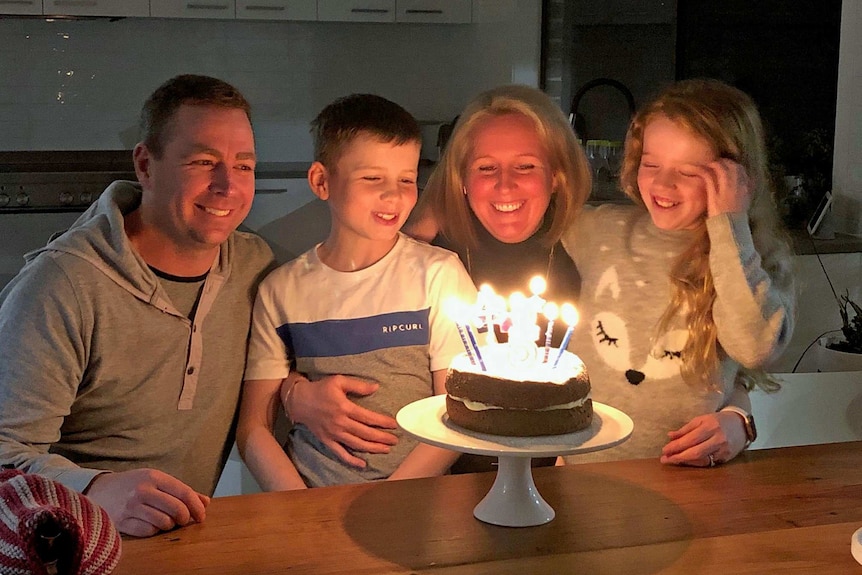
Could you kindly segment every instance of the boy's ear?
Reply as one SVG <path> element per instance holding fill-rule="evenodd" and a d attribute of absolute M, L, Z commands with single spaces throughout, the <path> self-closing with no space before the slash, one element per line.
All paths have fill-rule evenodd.
<path fill-rule="evenodd" d="M 329 196 L 328 184 L 329 186 L 329 176 L 327 168 L 320 161 L 314 161 L 309 169 L 307 177 L 309 185 L 313 193 L 320 199 L 326 201 Z"/>

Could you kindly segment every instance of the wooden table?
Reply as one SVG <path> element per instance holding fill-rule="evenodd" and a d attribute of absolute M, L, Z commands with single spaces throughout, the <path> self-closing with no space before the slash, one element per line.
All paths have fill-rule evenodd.
<path fill-rule="evenodd" d="M 436 574 L 556 574 L 573 573 L 652 574 L 656 573 L 837 574 L 862 573 L 850 553 L 850 537 L 862 524 L 862 441 L 747 452 L 730 463 L 711 469 L 662 466 L 656 459 L 533 469 L 537 489 L 556 511 L 556 519 L 543 526 L 511 529 L 482 523 L 472 516 L 473 507 L 488 491 L 495 475 L 488 473 L 317 489 L 309 491 L 250 495 L 213 499 L 205 522 L 147 539 L 125 539 L 118 575 L 199 573 L 235 575 L 282 574 L 384 574 L 430 572 Z"/>

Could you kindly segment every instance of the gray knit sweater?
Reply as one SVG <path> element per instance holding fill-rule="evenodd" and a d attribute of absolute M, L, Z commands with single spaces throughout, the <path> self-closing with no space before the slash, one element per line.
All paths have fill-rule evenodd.
<path fill-rule="evenodd" d="M 193 322 L 176 309 L 157 277 L 135 251 L 124 232 L 122 216 L 138 207 L 142 193 L 136 183 L 115 182 L 68 231 L 44 248 L 27 255 L 25 267 L 0 294 L 0 392 L 0 462 L 49 477 L 81 492 L 100 470 L 119 471 L 149 466 L 169 473 L 200 492 L 212 494 L 232 444 L 236 409 L 240 392 L 253 300 L 261 276 L 272 267 L 272 252 L 260 238 L 235 231 L 224 244 L 205 281 Z"/>
<path fill-rule="evenodd" d="M 572 462 L 657 457 L 668 440 L 667 431 L 677 429 L 696 416 L 714 412 L 730 404 L 751 410 L 747 392 L 734 384 L 740 366 L 763 366 L 783 351 L 792 333 L 795 301 L 793 295 L 778 289 L 763 269 L 744 214 L 725 214 L 706 220 L 711 246 L 709 260 L 717 296 L 712 310 L 718 333 L 720 369 L 716 376 L 717 391 L 687 384 L 681 377 L 679 353 L 689 336 L 681 320 L 668 332 L 653 342 L 656 326 L 670 299 L 669 273 L 672 262 L 691 242 L 691 231 L 663 231 L 654 226 L 646 209 L 628 205 L 603 205 L 598 208 L 587 207 L 562 242 L 583 276 L 580 306 L 581 318 L 568 349 L 582 357 L 590 373 L 593 400 L 621 409 L 632 418 L 635 427 L 630 439 L 614 449 L 566 458 Z"/>

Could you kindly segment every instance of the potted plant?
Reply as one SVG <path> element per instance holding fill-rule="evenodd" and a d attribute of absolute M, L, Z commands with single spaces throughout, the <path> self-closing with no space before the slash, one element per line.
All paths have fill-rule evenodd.
<path fill-rule="evenodd" d="M 827 336 L 820 338 L 818 350 L 818 371 L 862 371 L 862 307 L 849 297 L 849 290 L 837 298 L 839 306 L 839 311 L 842 321 L 841 335 Z"/>

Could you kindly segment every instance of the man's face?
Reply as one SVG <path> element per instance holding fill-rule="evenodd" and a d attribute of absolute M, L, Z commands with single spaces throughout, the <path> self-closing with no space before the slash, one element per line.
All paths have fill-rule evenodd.
<path fill-rule="evenodd" d="M 146 224 L 156 228 L 156 233 L 164 237 L 180 253 L 212 250 L 225 241 L 244 219 L 250 210 L 254 195 L 255 182 L 254 178 L 255 156 L 252 128 L 245 112 L 240 109 L 213 106 L 183 105 L 176 112 L 165 133 L 161 158 L 156 158 L 145 145 L 139 144 L 135 151 L 139 179 L 145 191 L 141 207 Z"/>

